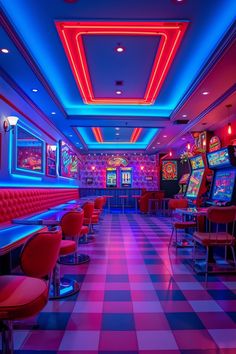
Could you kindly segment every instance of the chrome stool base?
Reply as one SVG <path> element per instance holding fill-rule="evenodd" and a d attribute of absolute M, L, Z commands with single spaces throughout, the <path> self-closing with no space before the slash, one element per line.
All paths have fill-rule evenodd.
<path fill-rule="evenodd" d="M 62 256 L 59 263 L 61 264 L 68 265 L 77 265 L 89 262 L 90 261 L 90 257 L 88 255 L 82 254 L 77 255 L 76 253 L 76 255 Z"/>
<path fill-rule="evenodd" d="M 61 278 L 59 284 L 52 284 L 50 288 L 49 297 L 50 300 L 59 299 L 61 299 L 75 294 L 79 292 L 80 288 L 80 287 L 79 283 L 75 280 L 74 280 L 67 278 L 63 278 L 65 277 Z"/>

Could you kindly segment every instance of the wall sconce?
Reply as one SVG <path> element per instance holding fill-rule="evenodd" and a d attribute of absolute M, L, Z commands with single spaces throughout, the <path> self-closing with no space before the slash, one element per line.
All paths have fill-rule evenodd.
<path fill-rule="evenodd" d="M 13 130 L 14 133 L 14 129 L 17 124 L 19 118 L 15 116 L 9 116 L 4 120 L 3 125 L 3 127 L 5 132 L 10 132 L 8 131 Z"/>
<path fill-rule="evenodd" d="M 228 135 L 231 135 L 232 134 L 232 130 L 231 123 L 228 123 L 228 128 L 227 132 L 228 130 Z"/>
<path fill-rule="evenodd" d="M 144 170 L 144 166 L 140 166 L 141 171 L 143 171 Z"/>
<path fill-rule="evenodd" d="M 227 110 L 228 121 L 229 120 L 230 114 L 230 110 L 232 106 L 232 104 L 228 104 L 225 106 Z M 232 129 L 231 124 L 232 123 L 228 122 L 228 127 L 227 132 L 228 130 L 228 135 L 231 135 L 232 133 Z"/>
<path fill-rule="evenodd" d="M 191 147 L 190 143 L 187 143 L 187 149 L 188 151 L 192 148 Z"/>
<path fill-rule="evenodd" d="M 172 151 L 170 151 L 169 154 L 170 157 L 172 157 Z"/>
<path fill-rule="evenodd" d="M 92 171 L 95 171 L 95 166 L 93 166 L 91 167 Z"/>

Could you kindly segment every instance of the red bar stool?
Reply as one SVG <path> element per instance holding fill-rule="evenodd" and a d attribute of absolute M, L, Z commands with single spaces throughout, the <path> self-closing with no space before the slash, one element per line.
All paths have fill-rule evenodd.
<path fill-rule="evenodd" d="M 77 245 L 75 241 L 71 240 L 61 240 L 59 253 L 59 257 L 58 261 L 55 266 L 53 272 L 52 286 L 50 288 L 50 292 L 49 299 L 53 300 L 54 299 L 60 299 L 69 296 L 73 295 L 79 291 L 80 290 L 80 286 L 78 282 L 76 280 L 68 278 L 62 277 L 61 279 L 60 272 L 60 257 L 67 256 L 75 253 L 77 248 Z"/>
<path fill-rule="evenodd" d="M 175 244 L 177 248 L 179 246 L 177 245 L 186 246 L 189 244 L 185 241 L 187 240 L 182 240 L 181 243 L 179 244 L 178 239 L 177 230 L 185 230 L 192 228 L 196 229 L 196 221 L 188 221 L 178 220 L 176 214 L 175 219 L 172 214 L 172 231 L 169 242 L 168 247 L 170 247 L 171 246 L 174 233 L 175 231 L 175 240 L 176 238 Z M 177 208 L 187 208 L 188 204 L 188 200 L 186 199 L 170 199 L 168 205 L 169 210 L 173 213 Z"/>
<path fill-rule="evenodd" d="M 8 354 L 13 353 L 13 338 L 12 321 L 24 319 L 35 315 L 41 311 L 47 303 L 51 278 L 51 274 L 57 260 L 61 241 L 61 233 L 42 232 L 35 235 L 27 241 L 22 251 L 20 258 L 20 265 L 25 275 L 6 275 L 0 276 L 0 324 L 2 331 L 2 354 Z"/>
<path fill-rule="evenodd" d="M 122 212 L 124 215 L 125 205 L 125 200 L 129 199 L 128 198 L 128 196 L 126 195 L 120 195 L 119 198 L 121 198 Z"/>
<path fill-rule="evenodd" d="M 65 257 L 61 257 L 60 262 L 62 264 L 72 265 L 70 264 L 76 265 L 88 262 L 90 261 L 90 257 L 88 255 L 84 254 L 78 254 L 79 239 L 83 236 L 81 233 L 83 223 L 84 219 L 84 212 L 85 211 L 82 210 L 78 211 L 71 211 L 63 215 L 61 219 L 60 225 L 62 230 L 62 234 L 63 238 L 67 238 L 71 239 L 75 241 L 77 245 L 77 249 L 75 253 L 71 255 Z"/>
<path fill-rule="evenodd" d="M 138 200 L 139 200 L 141 196 L 139 195 L 132 195 L 132 199 L 133 197 L 135 201 L 135 211 L 137 214 L 138 210 Z"/>
<path fill-rule="evenodd" d="M 93 202 L 89 201 L 91 202 L 86 202 L 83 206 L 84 215 L 84 219 L 83 223 L 88 227 L 90 233 L 93 234 L 94 232 L 93 225 L 97 224 L 99 220 L 99 219 L 98 215 L 94 214 L 94 202 Z M 91 237 L 87 238 L 91 240 Z M 92 239 L 94 239 L 93 237 Z"/>

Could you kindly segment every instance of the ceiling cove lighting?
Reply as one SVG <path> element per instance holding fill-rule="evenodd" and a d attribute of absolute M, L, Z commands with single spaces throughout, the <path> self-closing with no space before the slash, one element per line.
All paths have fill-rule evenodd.
<path fill-rule="evenodd" d="M 158 95 L 163 84 L 188 26 L 188 21 L 178 22 L 91 22 L 57 21 L 56 26 L 69 62 L 84 103 L 89 104 L 109 104 L 122 105 L 126 104 L 133 105 L 149 105 L 154 103 Z M 160 44 L 156 53 L 153 65 L 143 98 L 112 98 L 106 97 L 100 98 L 96 98 L 94 93 L 83 42 L 83 35 L 105 35 L 156 36 L 160 37 Z"/>
<path fill-rule="evenodd" d="M 97 142 L 102 143 L 104 142 L 100 128 L 96 127 L 92 127 L 92 130 L 94 135 Z"/>
<path fill-rule="evenodd" d="M 142 128 L 134 128 L 134 129 L 131 136 L 130 141 L 130 142 L 135 143 L 138 139 L 142 131 Z"/>

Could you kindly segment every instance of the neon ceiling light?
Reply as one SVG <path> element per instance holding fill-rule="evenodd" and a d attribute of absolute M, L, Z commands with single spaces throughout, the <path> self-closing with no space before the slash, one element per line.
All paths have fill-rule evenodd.
<path fill-rule="evenodd" d="M 84 103 L 89 104 L 142 105 L 149 105 L 154 103 L 160 91 L 169 70 L 188 26 L 188 22 L 75 22 L 71 21 L 65 22 L 57 21 L 56 26 L 73 73 Z M 119 97 L 111 98 L 107 97 L 101 98 L 96 98 L 94 94 L 85 52 L 83 41 L 83 35 L 103 35 L 152 36 L 160 36 L 160 43 L 154 61 L 149 80 L 143 98 L 123 98 Z"/>
<path fill-rule="evenodd" d="M 98 143 L 114 144 L 114 142 L 104 141 L 101 130 L 99 127 L 93 127 L 91 128 L 95 138 Z M 143 129 L 141 128 L 134 128 L 129 142 L 121 142 L 124 143 L 136 143 Z"/>
<path fill-rule="evenodd" d="M 142 128 L 135 128 L 130 139 L 130 142 L 135 143 L 138 139 L 142 131 Z"/>
<path fill-rule="evenodd" d="M 95 137 L 96 141 L 100 143 L 104 142 L 101 131 L 99 127 L 92 127 L 92 130 Z"/>
<path fill-rule="evenodd" d="M 96 128 L 96 135 L 93 133 L 95 139 L 91 139 L 91 137 L 88 133 L 90 128 L 77 127 L 77 129 L 84 142 L 87 146 L 88 149 L 97 149 L 102 150 L 102 149 L 106 150 L 111 149 L 146 149 L 149 144 L 159 131 L 159 128 L 147 128 L 144 134 L 141 139 L 142 140 L 137 141 L 140 135 L 144 128 L 134 128 L 131 136 L 130 141 L 123 141 L 125 142 L 117 141 L 107 141 L 99 142 L 98 138 L 97 138 L 99 134 L 100 128 Z M 131 141 L 132 135 L 137 140 Z M 91 128 L 93 132 L 94 128 Z"/>

